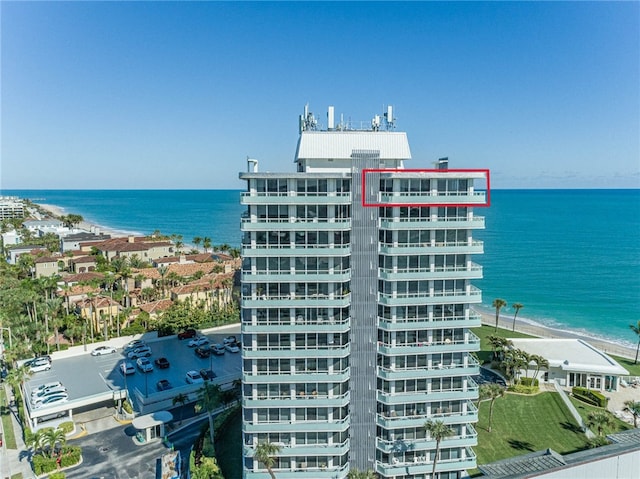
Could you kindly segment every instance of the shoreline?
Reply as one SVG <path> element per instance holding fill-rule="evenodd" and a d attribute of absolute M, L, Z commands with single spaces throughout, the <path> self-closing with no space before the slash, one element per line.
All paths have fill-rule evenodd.
<path fill-rule="evenodd" d="M 633 360 L 635 357 L 636 349 L 613 341 L 571 331 L 552 328 L 523 318 L 516 318 L 515 331 L 521 333 L 548 339 L 579 339 L 584 341 L 595 347 L 606 354 L 611 354 Z M 477 308 L 473 308 L 481 317 L 482 325 L 495 327 L 495 313 L 492 314 Z M 499 315 L 498 328 L 508 331 L 512 331 L 514 319 Z"/>
<path fill-rule="evenodd" d="M 516 319 L 515 331 L 521 333 L 543 338 L 582 339 L 601 351 L 634 360 L 636 351 L 633 346 L 575 331 L 553 328 L 523 317 Z M 127 237 L 133 235 L 143 235 L 138 232 L 123 231 L 83 220 L 78 227 L 87 231 L 93 231 L 98 230 L 113 237 Z M 479 308 L 472 308 L 482 317 L 482 325 L 495 326 L 495 313 Z M 36 203 L 42 208 L 57 217 L 65 215 L 65 209 L 56 205 Z M 512 330 L 513 318 L 500 315 L 498 327 L 508 331 Z"/>
<path fill-rule="evenodd" d="M 93 223 L 85 219 L 76 226 L 80 229 L 88 231 L 98 231 L 102 233 L 111 235 L 112 238 L 123 237 L 127 237 L 133 235 L 139 236 L 144 234 L 137 232 L 118 230 L 110 227 Z M 65 209 L 56 205 L 40 203 L 35 203 L 40 207 L 48 212 L 53 216 L 58 217 L 58 218 L 67 214 Z"/>

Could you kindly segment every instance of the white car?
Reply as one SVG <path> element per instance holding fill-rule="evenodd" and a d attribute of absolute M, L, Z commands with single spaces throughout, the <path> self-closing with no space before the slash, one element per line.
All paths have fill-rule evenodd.
<path fill-rule="evenodd" d="M 66 395 L 54 395 L 56 396 L 51 396 L 47 398 L 43 401 L 39 403 L 34 405 L 34 409 L 37 409 L 51 405 L 62 403 L 68 401 L 68 396 Z"/>
<path fill-rule="evenodd" d="M 67 394 L 66 388 L 62 386 L 56 387 L 41 391 L 41 392 L 35 395 L 32 395 L 31 400 L 32 404 L 37 404 L 35 403 L 41 402 L 45 399 L 52 396 L 58 395 L 62 395 Z"/>
<path fill-rule="evenodd" d="M 237 353 L 241 350 L 240 349 L 237 344 L 233 343 L 228 343 L 225 345 L 225 349 L 230 352 L 235 353 Z"/>
<path fill-rule="evenodd" d="M 234 335 L 226 337 L 223 340 L 223 344 L 230 344 L 238 342 L 236 336 L 232 336 Z"/>
<path fill-rule="evenodd" d="M 204 336 L 197 336 L 189 341 L 188 346 L 190 347 L 194 347 L 201 346 L 207 344 L 209 344 L 209 339 Z"/>
<path fill-rule="evenodd" d="M 31 401 L 32 406 L 38 406 L 39 404 L 46 403 L 52 398 L 57 397 L 63 397 L 68 398 L 68 393 L 65 391 L 58 391 L 58 392 L 46 395 L 36 398 Z"/>
<path fill-rule="evenodd" d="M 193 370 L 186 372 L 186 382 L 190 384 L 193 384 L 204 383 L 204 379 L 203 378 L 198 371 Z"/>
<path fill-rule="evenodd" d="M 49 389 L 59 387 L 63 384 L 59 381 L 52 381 L 54 382 L 50 382 L 42 384 L 34 388 L 31 392 L 32 396 L 35 396 L 44 391 Z"/>
<path fill-rule="evenodd" d="M 31 372 L 34 373 L 44 371 L 51 369 L 51 362 L 43 358 L 38 358 L 40 359 L 33 360 L 27 363 L 29 367 Z"/>
<path fill-rule="evenodd" d="M 124 347 L 124 351 L 128 351 L 142 347 L 146 347 L 147 345 L 145 341 L 141 340 L 134 340 L 130 342 Z"/>
<path fill-rule="evenodd" d="M 110 346 L 100 346 L 93 350 L 91 353 L 92 356 L 97 356 L 115 353 L 117 352 L 117 348 Z"/>
<path fill-rule="evenodd" d="M 134 364 L 128 361 L 124 361 L 120 363 L 120 370 L 122 374 L 127 375 L 135 374 L 135 369 Z"/>
<path fill-rule="evenodd" d="M 127 355 L 129 359 L 137 359 L 143 357 L 148 357 L 152 355 L 151 349 L 147 346 L 143 346 L 143 347 L 138 348 L 131 351 Z"/>
<path fill-rule="evenodd" d="M 138 368 L 139 369 L 143 372 L 149 372 L 153 371 L 154 367 L 150 360 L 145 357 L 143 357 L 138 359 L 136 363 Z"/>

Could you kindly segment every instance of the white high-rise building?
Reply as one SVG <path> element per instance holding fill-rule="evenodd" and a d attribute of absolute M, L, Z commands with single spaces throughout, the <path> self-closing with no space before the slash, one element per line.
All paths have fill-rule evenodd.
<path fill-rule="evenodd" d="M 248 184 L 241 203 L 247 207 L 242 219 L 243 442 L 243 477 L 257 479 L 270 477 L 264 464 L 253 457 L 260 442 L 277 445 L 272 468 L 278 479 L 346 478 L 350 469 L 373 470 L 381 477 L 399 479 L 458 478 L 464 470 L 475 467 L 476 423 L 478 388 L 472 377 L 478 373 L 478 364 L 471 353 L 479 349 L 479 340 L 469 329 L 481 325 L 471 306 L 481 302 L 481 292 L 470 283 L 482 277 L 482 269 L 471 257 L 483 251 L 482 243 L 473 239 L 474 230 L 485 227 L 483 218 L 474 216 L 473 207 L 488 205 L 488 170 L 449 170 L 446 158 L 430 169 L 405 169 L 405 161 L 412 159 L 406 133 L 396 131 L 391 107 L 361 130 L 342 123 L 334 126 L 334 112 L 329 108 L 327 129 L 322 129 L 307 108 L 301 118 L 295 173 L 260 173 L 257 160 L 248 159 L 248 171 L 239 175 Z M 426 421 L 443 421 L 452 431 L 441 441 L 435 471 L 432 477 L 437 441 L 425 430 Z"/>

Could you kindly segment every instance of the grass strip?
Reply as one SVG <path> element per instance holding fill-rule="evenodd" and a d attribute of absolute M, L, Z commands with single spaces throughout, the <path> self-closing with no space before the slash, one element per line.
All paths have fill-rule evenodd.
<path fill-rule="evenodd" d="M 17 449 L 17 445 L 15 437 L 11 415 L 12 414 L 8 406 L 8 402 L 5 389 L 4 387 L 0 387 L 0 414 L 4 433 L 3 438 L 7 449 Z"/>

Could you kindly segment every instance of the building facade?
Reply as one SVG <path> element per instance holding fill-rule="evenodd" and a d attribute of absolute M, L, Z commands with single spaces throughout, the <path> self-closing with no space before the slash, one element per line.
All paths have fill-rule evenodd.
<path fill-rule="evenodd" d="M 248 171 L 239 175 L 248 185 L 240 201 L 247 207 L 242 219 L 242 268 L 243 404 L 244 478 L 269 478 L 268 470 L 254 457 L 257 445 L 267 441 L 279 447 L 273 468 L 278 478 L 345 478 L 351 468 L 375 471 L 380 477 L 401 479 L 456 478 L 476 464 L 474 456 L 477 386 L 472 377 L 478 373 L 478 365 L 471 353 L 479 349 L 479 339 L 468 330 L 481 324 L 470 306 L 481 301 L 480 291 L 470 283 L 482 276 L 481 267 L 472 261 L 472 255 L 482 253 L 482 243 L 473 239 L 473 231 L 484 226 L 483 218 L 474 216 L 473 206 L 487 206 L 487 192 L 475 190 L 475 182 L 488 182 L 487 170 L 449 170 L 443 160 L 437 169 L 422 170 L 406 169 L 404 163 L 412 158 L 406 133 L 396 131 L 391 108 L 362 130 L 333 122 L 333 107 L 329 108 L 327 129 L 322 130 L 308 110 L 301 116 L 295 173 L 259 173 L 257 160 L 248 160 Z M 435 476 L 431 476 L 437 444 L 424 427 L 428 420 L 441 420 L 451 428 L 451 435 L 441 441 Z"/>

